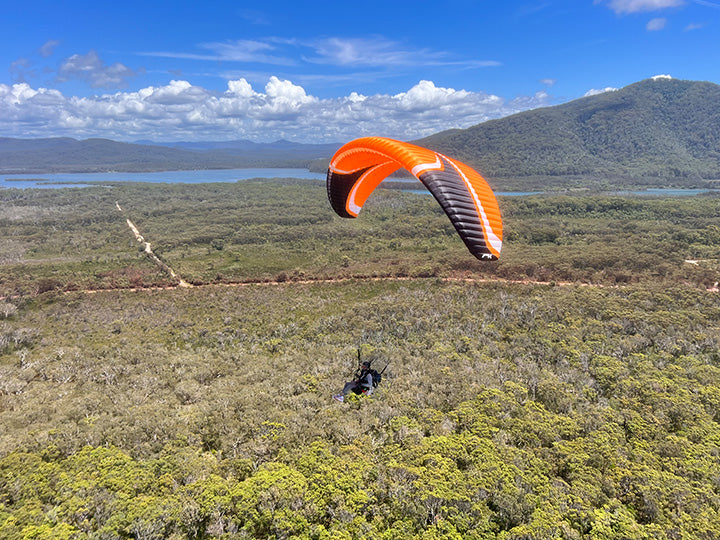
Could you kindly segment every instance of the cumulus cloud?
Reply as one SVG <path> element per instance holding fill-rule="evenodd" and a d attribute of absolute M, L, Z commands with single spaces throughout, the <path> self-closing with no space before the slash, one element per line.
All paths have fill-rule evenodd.
<path fill-rule="evenodd" d="M 89 84 L 92 88 L 120 88 L 126 85 L 127 80 L 138 75 L 135 71 L 119 63 L 106 66 L 95 51 L 91 51 L 84 55 L 74 55 L 64 61 L 60 67 L 58 74 L 58 81 L 63 82 L 76 79 L 82 80 Z"/>
<path fill-rule="evenodd" d="M 0 135 L 22 137 L 72 136 L 77 138 L 104 137 L 120 140 L 153 139 L 159 141 L 188 140 L 226 140 L 243 138 L 264 141 L 286 138 L 299 141 L 336 142 L 360 136 L 374 134 L 409 140 L 452 128 L 465 128 L 487 120 L 550 104 L 550 97 L 544 92 L 509 100 L 490 94 L 440 87 L 428 80 L 421 81 L 406 91 L 391 95 L 381 94 L 366 96 L 355 92 L 343 97 L 322 99 L 308 94 L 302 86 L 276 77 L 270 77 L 263 89 L 257 90 L 245 79 L 229 80 L 226 91 L 216 92 L 179 80 L 157 87 L 147 87 L 135 92 L 120 92 L 89 97 L 68 97 L 56 90 L 41 88 L 35 89 L 24 83 L 0 86 Z"/>
<path fill-rule="evenodd" d="M 649 31 L 658 31 L 664 29 L 668 20 L 664 18 L 653 18 L 647 23 L 646 28 Z"/>
<path fill-rule="evenodd" d="M 584 95 L 584 97 L 586 97 L 600 94 L 604 93 L 618 90 L 617 88 L 611 87 L 607 87 L 603 89 L 591 89 L 587 91 Z"/>
<path fill-rule="evenodd" d="M 607 3 L 612 10 L 619 14 L 623 14 L 641 12 L 648 12 L 655 11 L 667 8 L 676 7 L 680 6 L 684 4 L 684 0 L 610 0 Z M 597 2 L 602 0 L 595 0 Z"/>

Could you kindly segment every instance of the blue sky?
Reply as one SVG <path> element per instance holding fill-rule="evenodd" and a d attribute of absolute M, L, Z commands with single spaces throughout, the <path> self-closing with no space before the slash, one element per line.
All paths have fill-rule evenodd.
<path fill-rule="evenodd" d="M 720 0 L 536 0 L 500 2 L 485 0 L 321 2 L 311 0 L 250 2 L 217 0 L 206 1 L 41 2 L 31 1 L 0 6 L 0 136 L 26 138 L 59 136 L 166 141 L 251 139 L 256 141 L 343 142 L 362 135 L 380 135 L 409 140 L 452 128 L 461 128 L 529 109 L 563 103 L 589 94 L 614 89 L 657 75 L 720 83 Z"/>

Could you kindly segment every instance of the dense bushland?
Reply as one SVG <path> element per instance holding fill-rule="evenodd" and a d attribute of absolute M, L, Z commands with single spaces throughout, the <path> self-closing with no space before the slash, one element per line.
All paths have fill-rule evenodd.
<path fill-rule="evenodd" d="M 201 186 L 123 186 L 56 191 L 0 191 L 2 291 L 11 295 L 0 301 L 0 538 L 568 538 L 717 538 L 720 531 L 720 297 L 704 288 L 717 280 L 718 215 L 715 198 L 672 199 L 541 197 L 502 200 L 508 232 L 502 261 L 487 266 L 472 260 L 430 198 L 383 190 L 356 221 L 342 221 L 328 213 L 321 184 L 286 181 Z M 195 281 L 218 284 L 187 289 L 77 291 L 78 286 L 113 288 L 172 283 L 141 253 L 124 220 L 131 217 L 164 261 Z M 390 362 L 376 395 L 340 404 L 331 399 L 353 372 L 358 351 L 381 368 Z M 545 285 L 479 281 L 493 276 L 547 280 Z M 279 279 L 283 282 L 230 285 L 222 282 Z M 339 282 L 311 281 L 325 276 L 350 278 Z M 413 279 L 352 279 L 375 275 Z M 475 281 L 448 281 L 446 277 L 472 277 Z M 685 258 L 708 259 L 696 265 L 683 262 Z"/>
<path fill-rule="evenodd" d="M 0 529 L 3 537 L 133 538 L 194 537 L 335 537 L 618 538 L 711 538 L 719 533 L 720 401 L 720 304 L 717 295 L 690 289 L 631 286 L 622 289 L 449 283 L 438 280 L 262 285 L 159 291 L 46 294 L 23 305 L 2 323 L 0 473 Z M 329 398 L 352 372 L 357 347 L 379 366 L 391 362 L 377 395 L 342 405 Z"/>

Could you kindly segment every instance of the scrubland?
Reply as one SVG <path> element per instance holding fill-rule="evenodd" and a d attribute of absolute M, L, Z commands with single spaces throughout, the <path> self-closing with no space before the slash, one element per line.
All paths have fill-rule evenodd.
<path fill-rule="evenodd" d="M 507 228 L 503 257 L 493 264 L 474 261 L 430 196 L 387 190 L 377 191 L 357 221 L 334 217 L 319 182 L 278 180 L 189 186 L 116 185 L 69 190 L 0 190 L 0 489 L 0 537 L 9 538 L 608 538 L 717 538 L 720 517 L 720 297 L 711 290 L 719 279 L 720 218 L 715 197 L 661 199 L 553 196 L 500 199 Z M 387 371 L 375 395 L 341 404 L 331 399 L 353 372 L 359 354 Z M 162 260 L 195 287 L 183 288 L 145 256 L 124 220 L 131 219 Z"/>

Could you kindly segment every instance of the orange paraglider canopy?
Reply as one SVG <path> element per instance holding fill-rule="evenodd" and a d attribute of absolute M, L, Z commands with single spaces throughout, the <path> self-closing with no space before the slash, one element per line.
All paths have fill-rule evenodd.
<path fill-rule="evenodd" d="M 502 219 L 495 195 L 483 177 L 468 165 L 444 155 L 412 144 L 381 137 L 365 137 L 351 141 L 340 148 L 331 160 L 327 176 L 327 189 L 330 202 L 336 213 L 343 217 L 352 218 L 356 217 L 369 196 L 386 177 L 403 167 L 424 184 L 440 204 L 471 253 L 480 260 L 494 260 L 498 258 L 502 247 Z"/>

